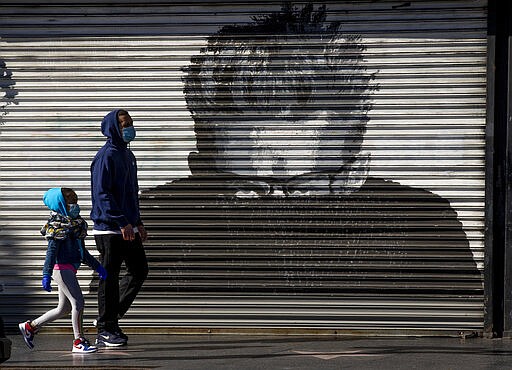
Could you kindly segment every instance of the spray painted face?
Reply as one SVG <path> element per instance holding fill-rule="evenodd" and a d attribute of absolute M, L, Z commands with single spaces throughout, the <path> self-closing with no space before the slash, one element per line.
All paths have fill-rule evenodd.
<path fill-rule="evenodd" d="M 282 113 L 271 119 L 259 120 L 255 117 L 246 118 L 236 123 L 216 125 L 215 145 L 218 155 L 215 159 L 216 168 L 222 172 L 232 173 L 248 179 L 236 195 L 251 197 L 266 195 L 287 196 L 297 196 L 313 194 L 349 193 L 360 187 L 366 178 L 368 167 L 368 155 L 360 152 L 361 122 L 351 122 L 346 120 L 336 120 L 334 112 L 326 110 L 317 110 L 297 119 L 286 113 Z"/>
<path fill-rule="evenodd" d="M 247 28 L 240 26 L 241 36 L 232 37 L 236 28 L 228 28 L 209 40 L 208 47 L 201 50 L 201 55 L 191 58 L 191 65 L 185 69 L 185 94 L 188 107 L 194 119 L 198 146 L 197 158 L 203 156 L 202 166 L 210 162 L 219 173 L 235 174 L 240 184 L 237 196 L 252 197 L 270 195 L 285 196 L 345 194 L 357 191 L 367 178 L 369 155 L 360 152 L 369 106 L 372 75 L 367 73 L 362 61 L 362 45 L 358 36 L 342 36 L 336 27 L 320 27 L 309 30 L 311 34 L 290 35 L 277 25 L 267 30 L 270 36 L 256 37 L 248 36 Z"/>

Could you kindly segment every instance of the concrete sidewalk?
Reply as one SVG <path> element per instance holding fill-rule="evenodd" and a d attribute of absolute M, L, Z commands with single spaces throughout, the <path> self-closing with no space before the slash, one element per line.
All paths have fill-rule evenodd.
<path fill-rule="evenodd" d="M 35 337 L 36 348 L 29 351 L 20 335 L 7 335 L 13 341 L 11 358 L 2 364 L 0 368 L 51 368 L 56 369 L 74 367 L 92 369 L 112 368 L 123 369 L 149 369 L 153 368 L 170 369 L 235 369 L 239 370 L 260 369 L 434 369 L 512 369 L 512 341 L 508 339 L 491 340 L 478 338 L 472 339 L 426 337 L 420 338 L 366 338 L 286 336 L 200 335 L 130 335 L 130 345 L 116 349 L 104 349 L 95 354 L 79 355 L 71 353 L 71 335 L 40 334 Z"/>

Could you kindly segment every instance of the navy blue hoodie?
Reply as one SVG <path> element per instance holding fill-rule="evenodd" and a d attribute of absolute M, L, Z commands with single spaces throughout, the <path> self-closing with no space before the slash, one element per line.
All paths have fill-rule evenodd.
<path fill-rule="evenodd" d="M 117 116 L 119 110 L 114 110 L 105 116 L 101 124 L 101 131 L 107 138 L 107 142 L 97 153 L 91 165 L 91 184 L 92 208 L 90 216 L 94 223 L 94 230 L 119 232 L 121 227 L 131 224 L 135 226 L 142 224 L 140 217 L 138 195 L 137 167 L 135 157 L 123 139 Z"/>

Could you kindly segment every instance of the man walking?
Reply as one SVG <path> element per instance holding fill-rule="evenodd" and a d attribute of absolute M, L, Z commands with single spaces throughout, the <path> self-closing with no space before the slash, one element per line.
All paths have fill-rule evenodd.
<path fill-rule="evenodd" d="M 94 223 L 93 233 L 101 262 L 107 271 L 108 278 L 99 282 L 98 293 L 97 345 L 113 347 L 125 345 L 128 339 L 119 326 L 118 322 L 128 310 L 139 291 L 148 273 L 147 261 L 142 242 L 148 238 L 141 219 L 139 210 L 137 168 L 135 156 L 128 147 L 129 142 L 136 138 L 132 119 L 126 110 L 114 110 L 105 116 L 101 124 L 102 134 L 107 137 L 107 142 L 97 153 L 91 165 L 91 182 L 92 204 L 91 218 Z M 124 261 L 126 268 L 126 273 L 119 282 L 120 269 Z"/>

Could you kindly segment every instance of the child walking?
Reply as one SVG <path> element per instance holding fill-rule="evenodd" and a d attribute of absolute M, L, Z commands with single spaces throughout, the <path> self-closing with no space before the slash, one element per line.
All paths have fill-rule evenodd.
<path fill-rule="evenodd" d="M 103 281 L 106 277 L 106 272 L 102 265 L 89 253 L 85 247 L 84 240 L 87 234 L 87 222 L 79 215 L 80 211 L 77 194 L 71 188 L 51 188 L 43 195 L 43 202 L 51 211 L 49 221 L 41 228 L 41 234 L 49 241 L 43 271 L 42 285 L 43 289 L 49 292 L 52 290 L 51 281 L 52 275 L 58 286 L 58 293 L 59 299 L 58 306 L 39 317 L 19 324 L 19 329 L 27 345 L 31 350 L 34 346 L 33 341 L 35 333 L 44 325 L 71 313 L 74 337 L 72 353 L 92 353 L 97 351 L 97 347 L 91 345 L 84 337 L 82 324 L 83 320 L 84 298 L 76 276 L 77 271 L 82 261 L 97 272 Z"/>

